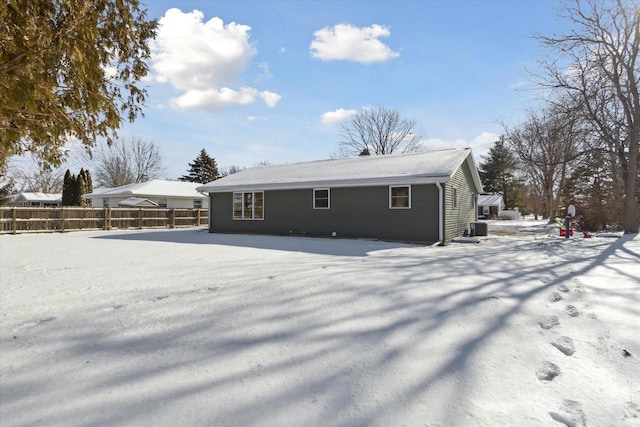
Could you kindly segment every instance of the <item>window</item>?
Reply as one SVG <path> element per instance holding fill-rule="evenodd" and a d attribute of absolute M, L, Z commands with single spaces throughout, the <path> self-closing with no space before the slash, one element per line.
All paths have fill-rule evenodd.
<path fill-rule="evenodd" d="M 393 209 L 407 209 L 411 208 L 411 186 L 390 186 L 389 197 L 389 207 Z"/>
<path fill-rule="evenodd" d="M 202 199 L 194 199 L 194 205 L 193 203 L 194 209 L 201 209 L 203 205 Z"/>
<path fill-rule="evenodd" d="M 457 208 L 458 204 L 457 197 L 457 188 L 452 188 L 452 206 L 453 208 Z"/>
<path fill-rule="evenodd" d="M 103 207 L 109 207 L 109 199 L 107 198 L 103 198 Z"/>
<path fill-rule="evenodd" d="M 161 207 L 166 208 L 167 206 L 167 199 L 159 199 L 158 201 L 158 205 Z"/>
<path fill-rule="evenodd" d="M 263 220 L 263 192 L 239 192 L 237 193 L 233 193 L 233 219 L 238 220 Z"/>
<path fill-rule="evenodd" d="M 313 191 L 314 196 L 314 200 L 313 209 L 330 209 L 330 189 L 314 189 Z"/>

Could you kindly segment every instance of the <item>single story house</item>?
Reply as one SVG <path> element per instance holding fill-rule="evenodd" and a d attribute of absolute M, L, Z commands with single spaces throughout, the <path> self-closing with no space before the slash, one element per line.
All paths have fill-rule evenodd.
<path fill-rule="evenodd" d="M 242 171 L 198 187 L 199 191 L 208 192 L 210 197 L 209 232 L 326 236 L 424 242 L 445 244 L 470 229 L 470 223 L 477 219 L 476 195 L 483 191 L 471 149 L 447 150 L 388 156 L 363 156 L 352 158 L 258 167 Z"/>
<path fill-rule="evenodd" d="M 93 207 L 119 207 L 120 203 L 132 197 L 148 200 L 164 208 L 208 208 L 208 196 L 197 191 L 196 188 L 203 184 L 190 182 L 174 181 L 154 179 L 144 182 L 125 185 L 120 187 L 110 188 L 103 188 L 97 189 L 92 193 L 83 195 L 84 198 L 91 200 Z"/>
<path fill-rule="evenodd" d="M 10 201 L 6 204 L 9 206 L 28 207 L 57 207 L 61 205 L 62 199 L 62 194 L 60 193 L 25 192 L 20 192 L 12 197 Z"/>
<path fill-rule="evenodd" d="M 506 208 L 504 202 L 502 194 L 482 194 L 478 196 L 478 218 L 500 218 L 502 215 L 502 211 Z"/>

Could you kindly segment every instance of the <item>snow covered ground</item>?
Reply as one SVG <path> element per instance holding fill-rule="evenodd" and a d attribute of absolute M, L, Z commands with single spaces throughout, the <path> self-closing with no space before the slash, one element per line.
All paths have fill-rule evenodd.
<path fill-rule="evenodd" d="M 563 239 L 539 221 L 490 221 L 489 235 L 478 244 L 454 243 L 446 247 L 430 247 L 377 241 L 210 234 L 200 229 L 85 232 L 0 236 L 0 424 L 4 426 L 120 426 L 124 425 L 241 426 L 640 426 L 640 238 L 636 236 Z"/>

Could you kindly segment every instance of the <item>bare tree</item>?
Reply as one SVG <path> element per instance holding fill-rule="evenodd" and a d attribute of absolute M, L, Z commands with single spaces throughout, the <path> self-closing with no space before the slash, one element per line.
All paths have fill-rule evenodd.
<path fill-rule="evenodd" d="M 38 161 L 32 156 L 27 158 L 17 159 L 9 162 L 6 175 L 10 178 L 14 188 L 18 191 L 52 193 L 58 193 L 62 192 L 64 172 L 63 168 L 54 168 L 49 164 Z"/>
<path fill-rule="evenodd" d="M 560 14 L 573 26 L 571 31 L 563 35 L 538 37 L 552 52 L 544 63 L 546 74 L 539 80 L 545 87 L 562 92 L 573 98 L 575 102 L 584 104 L 585 118 L 597 134 L 602 148 L 611 153 L 616 153 L 617 161 L 612 167 L 620 169 L 621 180 L 624 184 L 624 201 L 623 224 L 625 233 L 638 233 L 638 171 L 640 136 L 640 4 L 634 1 L 618 0 L 611 1 L 593 0 L 575 0 L 574 5 L 564 8 Z"/>
<path fill-rule="evenodd" d="M 158 177 L 164 172 L 163 160 L 159 148 L 155 143 L 134 137 L 128 141 L 118 140 L 111 145 L 103 144 L 98 147 L 94 157 L 94 178 L 98 186 L 115 187 L 133 183 L 137 183 Z"/>
<path fill-rule="evenodd" d="M 560 199 L 562 191 L 570 171 L 571 162 L 575 160 L 580 154 L 580 144 L 582 140 L 582 132 L 576 111 L 555 106 L 539 112 L 529 112 L 527 121 L 513 129 L 505 128 L 509 144 L 516 154 L 529 183 L 533 187 L 535 194 L 542 200 L 543 215 L 550 219 L 556 216 L 559 205 L 570 201 Z"/>
<path fill-rule="evenodd" d="M 347 157 L 370 154 L 381 155 L 387 155 L 399 151 L 404 153 L 416 151 L 421 135 L 415 131 L 415 121 L 401 118 L 397 110 L 379 106 L 379 107 L 365 110 L 354 117 L 349 122 L 342 124 L 341 130 L 342 139 L 339 143 L 338 156 Z"/>
<path fill-rule="evenodd" d="M 246 169 L 245 167 L 241 167 L 237 165 L 232 165 L 230 166 L 221 168 L 220 174 L 222 178 L 223 177 L 228 176 Z"/>

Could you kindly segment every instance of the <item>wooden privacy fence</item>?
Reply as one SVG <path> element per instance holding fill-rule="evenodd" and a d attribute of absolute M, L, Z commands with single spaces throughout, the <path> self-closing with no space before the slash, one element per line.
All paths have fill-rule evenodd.
<path fill-rule="evenodd" d="M 0 234 L 12 234 L 34 232 L 61 232 L 79 230 L 99 230 L 190 227 L 208 225 L 208 209 L 129 208 L 99 208 L 53 207 L 38 208 L 30 207 L 0 207 Z"/>

